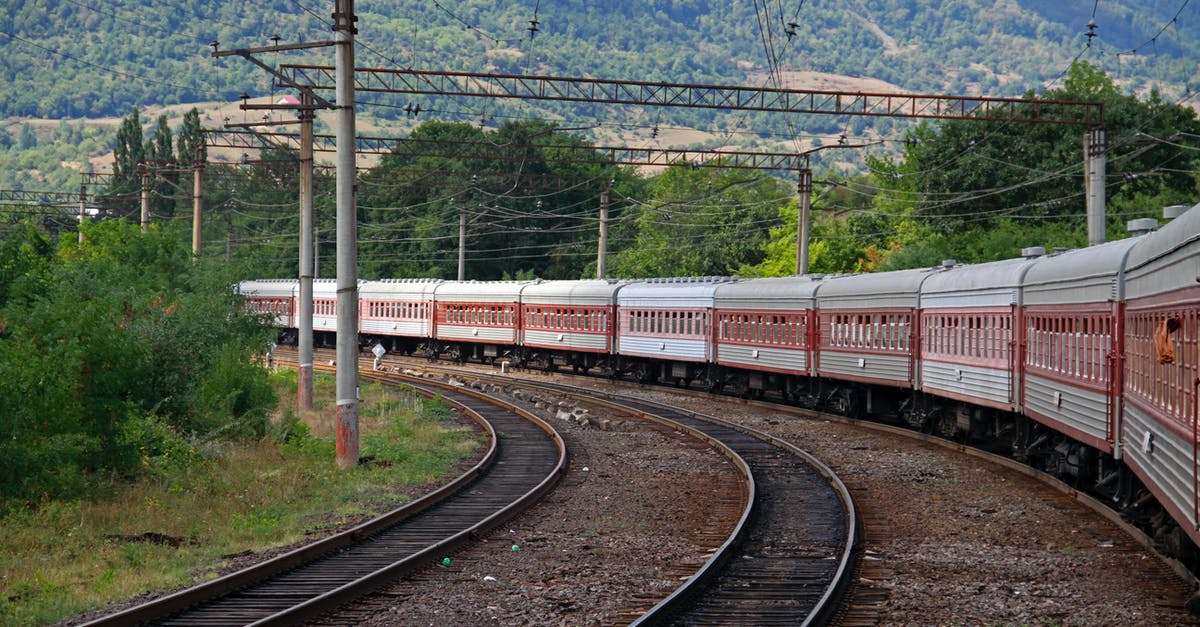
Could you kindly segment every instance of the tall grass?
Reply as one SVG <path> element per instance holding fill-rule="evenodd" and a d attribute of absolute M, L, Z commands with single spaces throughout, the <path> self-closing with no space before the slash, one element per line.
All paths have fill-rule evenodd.
<path fill-rule="evenodd" d="M 444 405 L 401 391 L 364 384 L 360 414 L 361 450 L 373 463 L 342 470 L 334 464 L 333 403 L 321 400 L 313 411 L 295 411 L 295 373 L 281 372 L 272 377 L 283 401 L 265 437 L 249 444 L 220 440 L 180 442 L 143 461 L 153 470 L 135 484 L 112 482 L 87 499 L 43 502 L 36 507 L 10 511 L 0 522 L 0 624 L 41 625 L 149 591 L 190 585 L 216 576 L 233 556 L 296 543 L 321 530 L 357 521 L 407 502 L 418 485 L 445 479 L 460 460 L 480 450 L 480 438 L 471 430 L 447 421 L 451 414 Z M 314 400 L 333 397 L 333 378 L 318 376 L 314 382 Z"/>

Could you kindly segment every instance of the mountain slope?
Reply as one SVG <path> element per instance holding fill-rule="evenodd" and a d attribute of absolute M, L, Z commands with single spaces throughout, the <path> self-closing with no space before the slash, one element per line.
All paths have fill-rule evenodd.
<path fill-rule="evenodd" d="M 436 0 L 429 2 L 357 2 L 361 66 L 506 72 L 734 84 L 745 82 L 747 71 L 766 69 L 773 55 L 784 68 L 878 78 L 910 91 L 1016 95 L 1058 75 L 1084 49 L 1086 24 L 1095 3 L 1098 34 L 1085 57 L 1136 89 L 1157 82 L 1170 89 L 1192 79 L 1200 43 L 1185 34 L 1185 25 L 1200 23 L 1200 4 L 1154 0 L 1111 3 L 992 0 L 905 0 L 773 3 L 771 15 L 754 10 L 759 3 L 687 0 L 599 3 L 583 0 L 548 0 L 532 3 Z M 264 46 L 277 34 L 283 43 L 328 39 L 331 2 L 220 2 L 196 0 L 88 3 L 75 0 L 17 0 L 0 24 L 0 49 L 6 60 L 0 75 L 9 87 L 0 93 L 0 117 L 27 116 L 66 118 L 124 115 L 134 106 L 221 100 L 270 88 L 265 73 L 242 61 L 211 59 L 209 43 L 218 40 L 224 48 Z M 310 54 L 265 55 L 264 62 L 333 61 L 326 49 Z M 536 18 L 538 29 L 530 39 L 530 22 Z"/>
<path fill-rule="evenodd" d="M 357 62 L 359 66 L 503 72 L 732 85 L 742 84 L 834 89 L 1012 96 L 1053 85 L 1076 56 L 1103 68 L 1128 91 L 1161 90 L 1170 101 L 1190 93 L 1188 82 L 1199 83 L 1200 40 L 1187 35 L 1189 25 L 1200 23 L 1200 4 L 1179 0 L 1080 1 L 1048 3 L 1041 0 L 876 0 L 766 2 L 681 0 L 598 3 L 591 0 L 543 0 L 494 3 L 481 0 L 358 1 Z M 330 40 L 331 0 L 267 1 L 162 0 L 156 1 L 10 0 L 10 10 L 0 17 L 0 81 L 0 119 L 8 119 L 6 134 L 0 126 L 0 148 L 21 149 L 24 117 L 48 120 L 32 130 L 42 143 L 57 141 L 56 120 L 122 118 L 135 108 L 172 107 L 200 102 L 236 102 L 242 93 L 265 98 L 277 93 L 267 73 L 238 57 L 213 59 L 211 41 L 226 49 L 268 46 L 277 34 L 279 43 Z M 593 135 L 624 140 L 632 134 L 649 139 L 652 128 L 663 127 L 660 144 L 670 127 L 703 129 L 710 145 L 791 140 L 797 134 L 859 134 L 869 122 L 876 133 L 891 133 L 891 121 L 810 116 L 790 121 L 764 114 L 720 115 L 714 112 L 554 105 L 479 99 L 458 101 L 424 97 L 422 119 L 497 123 L 509 118 L 554 117 L 569 126 L 608 125 Z M 365 119 L 398 121 L 382 134 L 395 136 L 408 126 L 404 99 L 374 94 L 359 101 Z M 17 176 L 15 160 L 0 160 L 0 187 L 28 186 L 33 182 L 65 181 L 59 162 L 36 164 L 43 174 Z M 257 55 L 265 63 L 334 63 L 331 48 Z M 1094 8 L 1098 28 L 1090 43 L 1084 34 Z M 226 105 L 211 120 L 246 115 Z M 84 162 L 92 154 L 59 156 L 59 161 Z"/>

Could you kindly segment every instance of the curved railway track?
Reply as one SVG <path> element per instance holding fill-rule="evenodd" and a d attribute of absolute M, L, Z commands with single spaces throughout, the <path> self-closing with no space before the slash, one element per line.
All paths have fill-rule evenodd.
<path fill-rule="evenodd" d="M 751 497 L 738 525 L 715 554 L 673 593 L 633 623 L 638 625 L 677 624 L 823 624 L 833 616 L 854 571 L 858 530 L 854 503 L 845 486 L 825 465 L 798 448 L 768 434 L 711 416 L 649 401 L 562 384 L 522 381 L 518 387 L 578 398 L 593 404 L 598 396 L 616 411 L 633 412 L 647 419 L 681 425 L 730 448 L 745 462 L 752 476 Z M 463 376 L 511 385 L 513 378 L 451 370 Z"/>
<path fill-rule="evenodd" d="M 566 450 L 561 436 L 542 420 L 525 411 L 473 391 L 438 385 L 439 393 L 491 432 L 493 446 L 478 465 L 435 493 L 360 526 L 250 568 L 88 623 L 94 625 L 160 624 L 165 625 L 243 625 L 294 624 L 319 615 L 445 555 L 532 505 L 552 488 L 566 468 Z M 397 380 L 407 378 L 375 373 L 371 378 Z M 425 390 L 432 382 L 414 382 L 414 387 Z"/>

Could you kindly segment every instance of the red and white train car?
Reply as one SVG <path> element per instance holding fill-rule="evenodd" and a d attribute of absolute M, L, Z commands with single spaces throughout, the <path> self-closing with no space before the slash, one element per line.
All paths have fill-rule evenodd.
<path fill-rule="evenodd" d="M 289 330 L 297 328 L 297 309 L 298 279 L 264 279 L 262 280 L 247 280 L 239 283 L 239 293 L 244 297 L 244 306 L 247 311 L 272 315 L 272 325 L 280 329 Z"/>
<path fill-rule="evenodd" d="M 530 282 L 497 281 L 493 282 L 449 281 L 437 284 L 434 290 L 435 317 L 434 335 L 439 344 L 438 353 L 444 350 L 459 359 L 474 359 L 489 361 L 512 353 L 519 339 L 519 308 L 521 292 Z"/>
<path fill-rule="evenodd" d="M 787 277 L 752 279 L 718 285 L 715 294 L 714 360 L 718 367 L 714 375 L 714 388 L 730 386 L 736 392 L 758 394 L 767 390 L 777 390 L 787 398 L 793 398 L 807 387 L 812 370 L 816 322 L 816 292 L 821 283 L 808 277 Z"/>
<path fill-rule="evenodd" d="M 1015 412 L 1020 404 L 1018 378 L 1015 372 L 1023 278 L 1036 260 L 1022 258 L 982 264 L 949 266 L 943 271 L 932 274 L 922 283 L 920 295 L 921 321 L 920 373 L 918 387 L 927 394 L 1006 412 Z M 969 427 L 967 421 L 956 418 L 969 418 L 966 407 L 957 405 L 955 413 L 958 429 Z"/>
<path fill-rule="evenodd" d="M 915 387 L 917 370 L 918 307 L 921 284 L 939 270 L 919 269 L 875 274 L 863 274 L 825 280 L 817 290 L 819 337 L 814 371 L 830 389 L 823 392 L 835 407 L 852 415 L 882 410 L 893 400 L 875 399 L 874 395 L 895 387 L 893 396 L 909 395 Z M 858 389 L 852 383 L 873 384 Z"/>
<path fill-rule="evenodd" d="M 327 279 L 313 279 L 313 322 L 312 327 L 315 335 L 327 334 L 330 339 L 337 332 L 337 279 Z M 317 344 L 329 344 L 333 339 L 323 342 Z"/>
<path fill-rule="evenodd" d="M 388 279 L 363 282 L 359 289 L 360 307 L 360 342 L 365 345 L 380 344 L 389 351 L 410 354 L 433 337 L 434 321 L 434 290 L 442 279 Z"/>
<path fill-rule="evenodd" d="M 1198 315 L 1200 307 L 1200 204 L 1154 233 L 1139 238 L 1130 253 L 1126 268 L 1124 404 L 1120 431 L 1125 463 L 1144 483 L 1193 541 L 1200 544 L 1200 518 L 1198 514 L 1197 419 L 1197 390 L 1200 362 Z"/>
<path fill-rule="evenodd" d="M 718 286 L 735 280 L 727 277 L 690 277 L 684 278 L 650 279 L 629 284 L 620 289 L 617 296 L 619 317 L 616 339 L 616 350 L 620 357 L 618 371 L 632 373 L 637 379 L 673 381 L 686 384 L 706 374 L 711 360 L 711 334 L 715 292 Z"/>
<path fill-rule="evenodd" d="M 1118 363 L 1121 338 L 1124 266 L 1131 249 L 1138 240 L 1131 238 L 1040 258 L 1025 278 L 1023 319 L 1022 404 L 1026 416 L 1106 453 L 1120 455 L 1115 450 L 1121 381 Z"/>
<path fill-rule="evenodd" d="M 587 280 L 546 281 L 528 285 L 521 291 L 522 315 L 521 332 L 526 361 L 551 370 L 561 363 L 585 371 L 606 361 L 613 351 L 618 290 L 629 282 L 624 281 L 593 279 Z"/>

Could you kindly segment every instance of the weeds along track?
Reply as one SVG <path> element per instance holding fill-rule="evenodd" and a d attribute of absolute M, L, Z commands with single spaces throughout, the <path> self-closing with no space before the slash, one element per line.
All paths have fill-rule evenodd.
<path fill-rule="evenodd" d="M 391 374 L 363 373 L 367 377 L 391 384 L 407 383 L 427 395 L 439 394 L 482 426 L 491 435 L 491 448 L 479 464 L 432 494 L 357 527 L 260 564 L 88 623 L 94 625 L 158 624 L 163 625 L 211 625 L 294 624 L 316 617 L 444 556 L 532 506 L 554 486 L 566 468 L 567 452 L 561 436 L 545 421 L 520 408 L 475 391 Z"/>
<path fill-rule="evenodd" d="M 824 464 L 798 448 L 768 434 L 707 415 L 641 399 L 593 389 L 425 364 L 417 367 L 428 373 L 442 372 L 468 385 L 508 391 L 527 398 L 538 393 L 565 418 L 565 407 L 574 403 L 595 406 L 688 430 L 734 451 L 748 472 L 748 499 L 720 548 L 673 593 L 643 614 L 629 617 L 636 624 L 820 624 L 832 619 L 855 571 L 858 526 L 854 503 L 846 487 Z"/>

